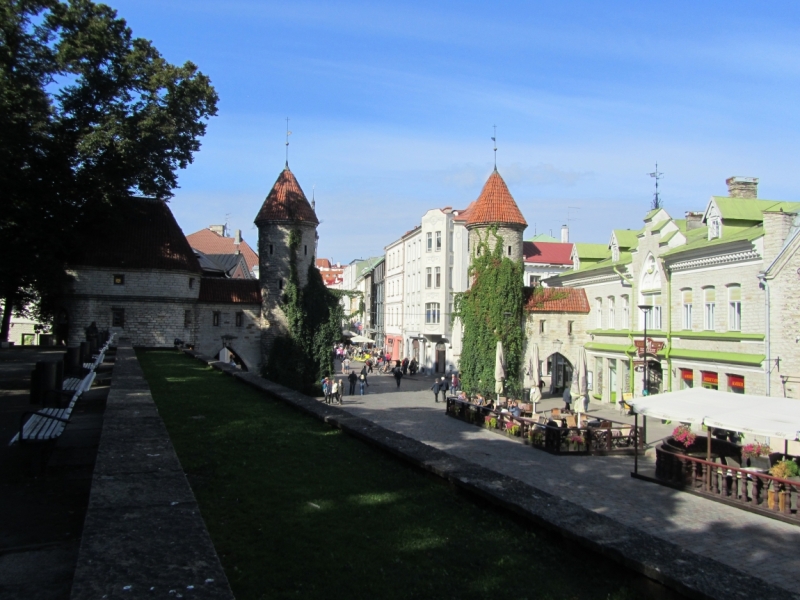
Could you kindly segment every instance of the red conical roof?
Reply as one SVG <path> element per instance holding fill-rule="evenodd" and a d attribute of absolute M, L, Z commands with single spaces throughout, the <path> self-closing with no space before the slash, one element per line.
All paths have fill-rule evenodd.
<path fill-rule="evenodd" d="M 466 226 L 490 224 L 498 224 L 527 227 L 527 223 L 510 193 L 506 184 L 496 169 L 495 169 L 487 181 L 478 199 L 469 206 Z"/>
<path fill-rule="evenodd" d="M 308 201 L 295 177 L 287 166 L 281 173 L 265 200 L 255 220 L 256 226 L 267 222 L 278 221 L 305 222 L 319 224 L 316 214 Z"/>

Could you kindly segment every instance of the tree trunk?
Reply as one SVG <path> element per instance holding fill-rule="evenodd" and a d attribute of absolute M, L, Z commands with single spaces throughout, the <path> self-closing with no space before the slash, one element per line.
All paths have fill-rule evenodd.
<path fill-rule="evenodd" d="M 13 308 L 13 299 L 10 295 L 5 298 L 3 315 L 2 320 L 2 324 L 0 327 L 0 342 L 7 342 L 9 337 L 11 316 Z"/>

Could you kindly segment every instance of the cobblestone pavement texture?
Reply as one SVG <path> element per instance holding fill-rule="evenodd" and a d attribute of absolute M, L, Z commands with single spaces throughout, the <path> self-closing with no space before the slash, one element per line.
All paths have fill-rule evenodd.
<path fill-rule="evenodd" d="M 459 457 L 520 480 L 541 490 L 574 502 L 588 509 L 678 545 L 702 557 L 706 556 L 795 593 L 800 591 L 797 575 L 800 570 L 800 555 L 795 551 L 800 544 L 800 528 L 795 526 L 651 483 L 631 478 L 634 457 L 594 457 L 556 456 L 524 445 L 521 441 L 510 439 L 446 416 L 443 403 L 436 404 L 430 388 L 434 380 L 429 375 L 403 378 L 399 392 L 393 377 L 375 374 L 371 376 L 369 392 L 363 396 L 345 396 L 343 409 L 350 413 Z M 653 423 L 648 430 L 647 440 L 652 444 L 658 437 L 668 435 L 673 426 Z M 590 405 L 589 412 L 598 412 L 621 421 L 618 411 Z M 640 469 L 654 471 L 654 457 L 640 458 Z M 564 404 L 553 399 L 540 404 L 540 408 Z"/>

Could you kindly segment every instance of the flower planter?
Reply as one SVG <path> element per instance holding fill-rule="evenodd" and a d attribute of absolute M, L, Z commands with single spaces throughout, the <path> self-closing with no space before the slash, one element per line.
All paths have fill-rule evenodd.
<path fill-rule="evenodd" d="M 760 469 L 765 471 L 769 470 L 770 466 L 770 461 L 768 456 L 761 456 L 753 458 L 748 458 L 747 461 L 748 466 Z"/>

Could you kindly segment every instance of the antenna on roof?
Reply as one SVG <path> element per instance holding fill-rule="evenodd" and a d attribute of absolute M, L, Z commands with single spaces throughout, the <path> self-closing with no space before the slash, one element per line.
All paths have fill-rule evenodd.
<path fill-rule="evenodd" d="M 288 167 L 288 161 L 289 141 L 289 137 L 292 133 L 289 129 L 289 119 L 287 116 L 286 121 L 287 124 L 286 129 L 286 140 L 285 144 L 286 148 L 286 161 L 285 165 L 287 169 Z"/>
<path fill-rule="evenodd" d="M 496 156 L 497 151 L 496 136 L 496 125 L 493 125 L 494 134 L 492 138 L 491 138 L 494 143 L 494 169 L 496 172 L 497 168 L 497 159 L 496 161 L 497 154 Z"/>
<path fill-rule="evenodd" d="M 658 209 L 663 207 L 663 204 L 660 198 L 659 189 L 659 180 L 663 178 L 663 173 L 658 172 L 658 166 L 656 161 L 655 167 L 655 171 L 650 173 L 649 172 L 649 176 L 655 179 L 655 191 L 652 203 L 652 210 Z"/>

